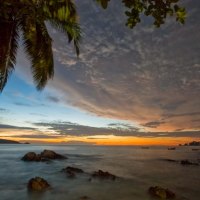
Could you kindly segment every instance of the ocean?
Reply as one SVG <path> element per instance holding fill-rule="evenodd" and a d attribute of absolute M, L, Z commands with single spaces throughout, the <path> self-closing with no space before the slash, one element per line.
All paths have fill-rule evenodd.
<path fill-rule="evenodd" d="M 151 200 L 155 199 L 148 194 L 148 187 L 157 185 L 172 190 L 176 195 L 177 200 L 200 200 L 200 166 L 184 166 L 179 163 L 166 161 L 165 159 L 171 159 L 180 160 L 187 159 L 191 161 L 200 163 L 200 151 L 192 151 L 192 147 L 177 147 L 176 150 L 168 150 L 167 147 L 151 147 L 147 150 L 140 147 L 132 146 L 90 146 L 46 145 L 7 145 L 0 144 L 0 200 L 25 200 L 29 199 L 54 200 L 80 200 L 82 196 L 87 196 L 91 200 Z M 49 162 L 24 162 L 21 159 L 26 152 L 33 151 L 39 153 L 45 149 L 53 150 L 68 157 L 68 159 Z M 47 180 L 52 187 L 48 190 L 44 192 L 28 192 L 27 187 L 28 179 L 39 176 Z M 101 180 L 94 178 L 91 179 L 91 173 L 100 169 L 109 172 L 119 177 L 115 181 L 111 180 Z M 70 178 L 64 173 L 60 171 L 67 166 L 77 167 L 83 169 L 86 173 L 78 175 L 74 178 Z"/>

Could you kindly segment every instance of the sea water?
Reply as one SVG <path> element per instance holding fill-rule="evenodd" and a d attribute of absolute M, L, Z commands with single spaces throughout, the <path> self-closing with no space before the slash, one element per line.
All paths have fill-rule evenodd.
<path fill-rule="evenodd" d="M 110 146 L 72 146 L 64 145 L 60 146 L 50 145 L 46 146 L 42 145 L 19 145 L 0 145 L 0 200 L 24 200 L 28 199 L 55 200 L 79 200 L 83 196 L 87 196 L 91 200 L 150 200 L 154 199 L 148 193 L 148 187 L 157 185 L 171 190 L 176 193 L 176 199 L 181 200 L 200 200 L 200 166 L 184 166 L 177 162 L 169 162 L 164 159 L 171 159 L 180 160 L 187 159 L 193 162 L 200 162 L 200 151 L 192 151 L 192 147 L 179 147 L 174 150 L 169 150 L 165 147 L 151 147 L 147 150 L 140 147 Z M 68 157 L 68 159 L 49 162 L 24 162 L 21 159 L 25 153 L 32 151 L 39 153 L 45 149 L 53 150 Z M 48 190 L 44 192 L 28 192 L 27 187 L 28 179 L 39 176 L 47 180 L 52 187 Z M 99 169 L 110 172 L 118 177 L 115 181 L 111 180 L 102 180 L 91 178 L 91 174 Z M 81 174 L 77 174 L 76 178 L 70 178 L 64 173 L 60 171 L 67 166 L 77 167 L 82 169 L 87 173 Z"/>

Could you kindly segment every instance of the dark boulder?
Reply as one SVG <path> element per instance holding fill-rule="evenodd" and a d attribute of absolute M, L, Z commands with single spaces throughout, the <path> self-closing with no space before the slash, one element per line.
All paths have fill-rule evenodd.
<path fill-rule="evenodd" d="M 35 162 L 43 161 L 47 161 L 55 159 L 66 159 L 66 157 L 56 153 L 54 151 L 48 150 L 44 150 L 41 154 L 37 154 L 34 152 L 30 152 L 24 155 L 22 159 L 24 161 L 37 161 Z"/>
<path fill-rule="evenodd" d="M 163 161 L 172 162 L 179 162 L 177 160 L 171 159 L 162 159 Z"/>
<path fill-rule="evenodd" d="M 66 173 L 67 173 L 68 177 L 73 178 L 76 176 L 76 173 L 81 173 L 85 172 L 81 169 L 73 167 L 67 167 L 61 170 Z"/>
<path fill-rule="evenodd" d="M 81 199 L 79 200 L 87 200 L 91 199 L 87 196 L 83 196 L 79 198 Z"/>
<path fill-rule="evenodd" d="M 176 150 L 176 148 L 174 147 L 169 147 L 168 150 Z"/>
<path fill-rule="evenodd" d="M 40 161 L 41 160 L 41 156 L 37 154 L 34 152 L 30 152 L 26 154 L 25 154 L 22 159 L 22 160 L 27 161 Z"/>
<path fill-rule="evenodd" d="M 156 197 L 162 199 L 174 199 L 176 197 L 175 193 L 171 191 L 168 189 L 163 188 L 159 186 L 154 186 L 156 187 L 150 187 L 148 191 L 151 196 Z"/>
<path fill-rule="evenodd" d="M 83 170 L 79 168 L 73 167 L 68 166 L 68 167 L 65 168 L 61 171 L 68 172 L 81 173 L 85 172 Z"/>
<path fill-rule="evenodd" d="M 200 165 L 198 163 L 194 163 L 189 161 L 190 160 L 181 160 L 181 165 L 197 165 L 195 166 Z"/>
<path fill-rule="evenodd" d="M 192 149 L 192 151 L 199 151 L 200 149 Z"/>
<path fill-rule="evenodd" d="M 37 177 L 30 179 L 28 183 L 28 190 L 33 191 L 43 191 L 50 187 L 49 183 L 44 179 L 40 177 Z"/>
<path fill-rule="evenodd" d="M 40 154 L 42 158 L 49 159 L 66 159 L 66 157 L 62 155 L 58 154 L 53 151 L 49 150 L 44 150 L 44 151 L 40 153 L 42 154 Z"/>
<path fill-rule="evenodd" d="M 95 172 L 92 174 L 92 177 L 97 178 L 104 179 L 108 179 L 115 180 L 116 178 L 116 176 L 108 172 L 105 172 L 101 170 L 99 170 Z"/>

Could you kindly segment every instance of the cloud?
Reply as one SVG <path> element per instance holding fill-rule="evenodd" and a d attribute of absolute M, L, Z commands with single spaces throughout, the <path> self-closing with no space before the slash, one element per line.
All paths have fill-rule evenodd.
<path fill-rule="evenodd" d="M 22 135 L 24 134 L 20 135 L 21 134 L 17 135 L 12 135 L 13 138 L 17 137 L 15 138 L 20 138 L 35 139 L 50 139 L 61 138 L 61 136 L 60 135 L 48 134 L 28 134 Z M 3 136 L 6 137 L 11 137 L 9 135 L 7 136 Z"/>
<path fill-rule="evenodd" d="M 59 98 L 58 98 L 54 96 L 49 95 L 46 97 L 50 102 L 57 103 L 60 101 Z"/>
<path fill-rule="evenodd" d="M 48 115 L 37 113 L 29 113 L 30 115 L 42 117 L 46 117 Z"/>
<path fill-rule="evenodd" d="M 0 124 L 0 130 L 3 129 L 11 129 L 24 130 L 35 130 L 35 128 L 29 127 L 25 127 L 15 126 L 4 124 Z"/>
<path fill-rule="evenodd" d="M 200 112 L 190 112 L 192 113 L 187 113 L 173 114 L 163 115 L 164 117 L 169 118 L 183 117 L 188 116 L 200 116 Z M 194 119 L 193 121 L 195 121 Z"/>
<path fill-rule="evenodd" d="M 40 127 L 48 127 L 48 129 L 56 132 L 62 135 L 73 136 L 84 136 L 103 135 L 113 135 L 128 136 L 133 134 L 138 128 L 133 127 L 129 125 L 129 127 L 125 126 L 125 128 L 123 127 L 97 127 L 87 126 L 69 122 L 52 122 L 46 123 L 41 122 L 37 123 L 33 123 L 33 125 Z"/>
<path fill-rule="evenodd" d="M 18 102 L 13 103 L 18 106 L 22 106 L 29 107 L 31 106 L 31 104 L 19 102 Z"/>
<path fill-rule="evenodd" d="M 68 122 L 52 122 L 44 123 L 40 122 L 38 123 L 34 123 L 35 126 L 41 127 L 45 127 L 49 130 L 53 131 L 62 136 L 80 136 L 78 137 L 86 136 L 91 139 L 97 139 L 96 137 L 94 138 L 91 136 L 97 136 L 101 139 L 103 139 L 100 136 L 114 135 L 115 136 L 124 136 L 143 137 L 147 138 L 149 137 L 153 138 L 160 137 L 200 137 L 200 131 L 184 131 L 164 132 L 141 132 L 136 128 L 129 125 L 128 128 L 125 124 L 124 129 L 122 125 L 120 128 L 114 124 L 113 128 L 109 126 L 107 127 L 98 127 L 86 126 L 74 123 Z"/>
<path fill-rule="evenodd" d="M 157 121 L 151 121 L 153 122 L 148 122 L 144 124 L 142 124 L 142 126 L 152 128 L 156 128 L 165 123 L 167 122 L 161 121 L 163 122 Z"/>
<path fill-rule="evenodd" d="M 59 143 L 61 144 L 74 145 L 94 145 L 97 143 L 93 142 L 86 142 L 75 140 L 72 140 L 68 141 L 63 141 Z"/>
<path fill-rule="evenodd" d="M 108 126 L 110 129 L 119 130 L 135 131 L 139 131 L 140 129 L 139 128 L 129 124 L 125 123 L 110 123 L 109 125 L 108 123 Z"/>
<path fill-rule="evenodd" d="M 144 19 L 143 22 L 132 30 L 125 27 L 123 10 L 119 3 L 112 1 L 108 9 L 103 11 L 97 6 L 86 1 L 78 1 L 77 5 L 80 15 L 80 22 L 82 26 L 84 35 L 81 46 L 81 53 L 78 60 L 71 45 L 67 45 L 66 38 L 56 30 L 49 28 L 52 37 L 54 41 L 53 47 L 55 60 L 55 75 L 53 81 L 48 85 L 48 89 L 56 91 L 62 96 L 62 101 L 85 111 L 104 117 L 125 120 L 144 125 L 144 129 L 148 131 L 154 128 L 158 131 L 164 130 L 169 131 L 178 129 L 191 130 L 195 129 L 200 130 L 200 126 L 194 121 L 200 111 L 200 59 L 199 54 L 200 46 L 199 25 L 200 17 L 199 13 L 200 9 L 200 0 L 182 2 L 187 8 L 189 14 L 187 19 L 187 23 L 183 26 L 179 25 L 175 22 L 169 21 L 159 29 L 154 29 L 148 19 Z M 86 134 L 86 130 L 91 134 L 106 131 L 110 134 L 111 129 L 100 130 L 96 128 L 81 127 L 84 131 L 71 130 L 71 134 Z M 60 100 L 52 96 L 48 99 L 53 102 L 57 102 Z M 22 73 L 27 64 L 19 65 Z M 67 132 L 63 126 L 64 131 L 58 128 L 60 132 Z"/>
<path fill-rule="evenodd" d="M 2 108 L 0 106 L 0 113 L 8 113 L 10 111 L 8 109 Z"/>

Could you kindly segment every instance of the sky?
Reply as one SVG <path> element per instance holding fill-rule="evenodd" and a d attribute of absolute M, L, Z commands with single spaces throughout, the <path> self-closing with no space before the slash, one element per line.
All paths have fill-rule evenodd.
<path fill-rule="evenodd" d="M 180 1 L 187 11 L 187 17 L 185 25 L 178 24 L 174 19 L 170 19 L 160 28 L 153 27 L 151 19 L 142 18 L 142 22 L 133 29 L 128 29 L 125 24 L 124 10 L 119 1 L 111 1 L 108 10 L 103 10 L 94 2 L 88 1 L 76 1 L 82 32 L 82 38 L 79 57 L 77 59 L 73 46 L 68 44 L 65 36 L 48 25 L 48 29 L 53 41 L 54 62 L 55 74 L 43 91 L 36 91 L 32 78 L 29 62 L 21 46 L 18 51 L 16 67 L 0 97 L 0 138 L 17 140 L 22 142 L 43 143 L 110 145 L 172 145 L 200 139 L 200 14 L 200 2 L 196 0 L 191 1 L 187 0 Z"/>

